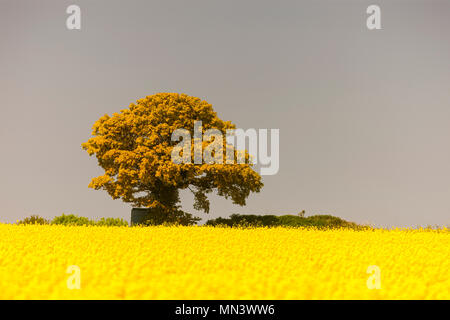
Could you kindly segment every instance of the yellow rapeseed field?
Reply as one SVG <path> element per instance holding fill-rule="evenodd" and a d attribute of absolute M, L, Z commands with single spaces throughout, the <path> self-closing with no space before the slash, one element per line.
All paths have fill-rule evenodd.
<path fill-rule="evenodd" d="M 273 228 L 240 229 L 203 227 L 87 227 L 44 225 L 14 225 L 0 224 L 0 299 L 7 299 L 450 299 L 450 230 L 368 230 L 364 231 Z M 367 274 L 368 266 L 378 266 L 380 275 Z M 368 277 L 370 284 L 380 283 L 381 289 L 368 289 Z M 76 290 L 77 278 L 81 287 Z"/>

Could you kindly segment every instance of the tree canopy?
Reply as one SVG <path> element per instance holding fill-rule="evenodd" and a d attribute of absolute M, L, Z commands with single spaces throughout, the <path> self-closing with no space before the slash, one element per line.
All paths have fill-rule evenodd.
<path fill-rule="evenodd" d="M 178 129 L 187 129 L 194 137 L 194 122 L 201 121 L 203 132 L 209 129 L 218 129 L 225 137 L 227 129 L 234 129 L 235 125 L 230 122 L 219 119 L 211 104 L 196 97 L 175 93 L 158 93 L 139 100 L 120 112 L 102 116 L 93 126 L 92 137 L 81 146 L 91 155 L 95 155 L 100 167 L 104 169 L 104 175 L 93 178 L 89 186 L 97 190 L 101 189 L 106 190 L 113 199 L 120 199 L 137 207 L 159 208 L 169 213 L 180 208 L 179 190 L 189 189 L 194 195 L 194 208 L 208 213 L 211 205 L 206 195 L 214 191 L 219 195 L 232 200 L 234 204 L 245 205 L 246 199 L 251 192 L 259 192 L 263 185 L 259 174 L 254 171 L 251 164 L 228 163 L 173 163 L 171 155 L 178 141 L 172 141 L 172 133 Z M 208 141 L 202 141 L 203 149 L 208 145 Z M 230 147 L 225 140 L 223 142 L 226 148 Z"/>

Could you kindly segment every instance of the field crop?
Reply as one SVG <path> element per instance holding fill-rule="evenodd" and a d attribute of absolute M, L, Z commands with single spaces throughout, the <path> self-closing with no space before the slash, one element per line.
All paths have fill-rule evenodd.
<path fill-rule="evenodd" d="M 334 229 L 326 230 L 282 228 L 255 228 L 251 229 L 199 227 L 116 227 L 0 224 L 0 299 L 450 299 L 450 233 L 448 229 L 434 230 L 366 230 Z M 367 273 L 368 266 L 376 266 L 380 272 L 377 276 Z M 368 283 L 380 283 L 381 289 L 369 289 Z M 79 289 L 72 287 L 78 282 L 79 278 Z M 75 271 L 79 267 L 79 276 Z"/>

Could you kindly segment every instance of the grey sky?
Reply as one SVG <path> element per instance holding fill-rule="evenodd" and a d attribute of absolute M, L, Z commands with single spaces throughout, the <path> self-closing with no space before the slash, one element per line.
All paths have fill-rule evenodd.
<path fill-rule="evenodd" d="M 353 221 L 383 226 L 450 225 L 450 41 L 450 1 L 442 1 L 207 1 L 48 1 L 0 0 L 0 99 L 1 110 L 0 143 L 2 150 L 0 161 L 0 221 L 11 222 L 32 214 L 52 217 L 65 212 L 96 218 L 105 216 L 129 218 L 130 205 L 111 199 L 105 192 L 88 189 L 89 179 L 102 173 L 95 158 L 89 157 L 79 144 L 89 139 L 92 125 L 101 115 L 118 111 L 137 99 L 159 92 L 178 92 L 200 97 L 211 103 L 222 119 L 233 121 L 239 128 L 280 128 L 280 169 L 277 175 L 263 177 L 264 187 L 261 193 L 249 196 L 247 207 L 235 206 L 229 201 L 212 196 L 211 213 L 197 215 L 208 218 L 237 213 L 296 213 L 305 208 L 307 214 L 333 214 Z M 71 4 L 80 5 L 82 12 L 82 28 L 79 32 L 66 30 L 66 8 Z M 366 27 L 366 7 L 371 4 L 380 4 L 383 30 L 369 31 Z M 183 207 L 194 214 L 192 196 L 184 194 Z"/>

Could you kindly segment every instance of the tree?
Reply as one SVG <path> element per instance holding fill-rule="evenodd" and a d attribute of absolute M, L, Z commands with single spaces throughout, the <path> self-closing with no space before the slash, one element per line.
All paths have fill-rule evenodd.
<path fill-rule="evenodd" d="M 104 115 L 93 126 L 92 137 L 81 146 L 91 155 L 95 155 L 99 165 L 105 170 L 103 175 L 92 179 L 88 187 L 106 190 L 113 199 L 121 198 L 124 202 L 131 203 L 135 206 L 152 208 L 168 214 L 179 213 L 180 204 L 179 190 L 189 189 L 194 195 L 194 208 L 208 213 L 211 206 L 206 194 L 216 191 L 218 195 L 229 198 L 236 204 L 244 206 L 250 192 L 259 192 L 263 185 L 259 174 L 254 171 L 247 160 L 245 164 L 231 163 L 175 163 L 170 156 L 178 141 L 172 141 L 172 133 L 177 129 L 186 129 L 194 137 L 194 123 L 201 120 L 203 133 L 209 129 L 217 129 L 225 136 L 227 130 L 236 128 L 231 122 L 219 119 L 211 104 L 198 98 L 176 93 L 158 93 L 139 100 L 112 116 Z M 233 146 L 227 144 L 224 137 L 224 152 Z M 244 152 L 248 160 L 248 153 L 244 150 L 238 151 L 233 148 L 233 153 Z M 202 149 L 208 147 L 208 141 L 202 141 Z M 192 139 L 192 151 L 196 142 Z"/>

